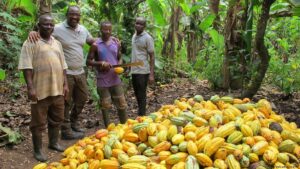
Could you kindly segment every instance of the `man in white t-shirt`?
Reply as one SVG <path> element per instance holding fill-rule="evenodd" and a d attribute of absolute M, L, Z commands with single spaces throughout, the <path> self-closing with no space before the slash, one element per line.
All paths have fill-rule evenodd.
<path fill-rule="evenodd" d="M 148 82 L 153 84 L 154 80 L 154 63 L 155 59 L 154 52 L 154 42 L 152 37 L 145 31 L 144 30 L 146 26 L 146 22 L 145 18 L 141 17 L 137 17 L 136 20 L 135 25 L 135 29 L 136 31 L 132 38 L 132 56 L 131 61 L 134 62 L 139 61 L 143 61 L 144 65 L 144 66 L 131 67 L 132 83 L 135 95 L 137 100 L 138 106 L 138 115 L 143 117 L 146 113 L 146 91 Z"/>

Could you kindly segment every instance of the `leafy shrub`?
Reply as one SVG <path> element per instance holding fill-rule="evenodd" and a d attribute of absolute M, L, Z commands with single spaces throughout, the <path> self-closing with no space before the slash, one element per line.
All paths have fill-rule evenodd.
<path fill-rule="evenodd" d="M 18 58 L 22 43 L 21 39 L 19 38 L 22 31 L 21 30 L 17 25 L 21 23 L 18 20 L 9 14 L 5 12 L 0 12 L 0 61 L 4 64 L 0 66 L 4 68 L 12 69 L 16 66 Z"/>
<path fill-rule="evenodd" d="M 285 93 L 289 94 L 300 90 L 300 70 L 299 72 L 300 64 L 300 60 L 296 58 L 292 58 L 287 62 L 289 63 L 283 63 L 280 57 L 272 57 L 269 66 L 268 74 L 266 78 L 267 82 L 275 85 L 285 92 Z"/>

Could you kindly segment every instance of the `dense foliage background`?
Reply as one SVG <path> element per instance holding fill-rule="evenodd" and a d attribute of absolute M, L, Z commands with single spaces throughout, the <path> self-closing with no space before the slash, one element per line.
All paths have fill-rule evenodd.
<path fill-rule="evenodd" d="M 114 35 L 122 41 L 124 60 L 128 62 L 130 58 L 131 37 L 134 32 L 134 19 L 137 15 L 146 17 L 148 22 L 147 29 L 155 39 L 156 57 L 156 77 L 158 83 L 166 83 L 173 77 L 183 77 L 208 79 L 214 87 L 226 89 L 241 89 L 243 96 L 253 96 L 263 82 L 279 88 L 287 94 L 299 91 L 300 87 L 299 30 L 299 2 L 295 0 L 291 1 L 279 0 L 182 0 L 101 0 L 97 1 L 91 0 L 74 1 L 50 0 L 1 0 L 0 5 L 0 80 L 5 80 L 7 75 L 18 77 L 17 64 L 21 46 L 34 26 L 41 4 L 51 4 L 53 14 L 57 23 L 63 21 L 68 4 L 78 4 L 81 8 L 82 14 L 81 23 L 92 33 L 94 37 L 98 36 L 98 23 L 104 20 L 109 20 L 113 23 Z M 89 77 L 89 82 L 92 90 L 93 78 Z M 85 51 L 89 50 L 87 45 Z M 129 81 L 124 78 L 125 83 Z M 95 92 L 93 97 L 97 97 Z"/>

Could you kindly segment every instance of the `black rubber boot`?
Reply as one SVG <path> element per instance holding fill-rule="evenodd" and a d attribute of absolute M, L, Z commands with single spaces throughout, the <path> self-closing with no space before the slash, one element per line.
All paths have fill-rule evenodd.
<path fill-rule="evenodd" d="M 77 120 L 73 122 L 71 122 L 71 127 L 73 131 L 80 132 L 85 132 L 85 130 L 78 120 Z"/>
<path fill-rule="evenodd" d="M 48 160 L 46 156 L 43 154 L 42 149 L 42 134 L 39 132 L 32 132 L 32 139 L 34 151 L 34 155 L 35 159 L 41 162 L 44 162 Z"/>
<path fill-rule="evenodd" d="M 103 110 L 102 108 L 103 123 L 104 122 L 105 127 L 108 127 L 109 123 L 110 125 L 109 112 L 111 111 L 107 110 Z"/>
<path fill-rule="evenodd" d="M 126 123 L 126 122 L 128 118 L 128 116 L 126 110 L 118 110 L 118 114 L 121 125 L 122 124 Z"/>
<path fill-rule="evenodd" d="M 69 129 L 63 130 L 61 132 L 61 139 L 66 140 L 71 140 L 80 139 L 84 137 L 84 134 L 82 132 L 78 132 L 72 131 L 72 130 L 70 127 Z"/>
<path fill-rule="evenodd" d="M 48 148 L 54 150 L 58 151 L 59 152 L 63 152 L 64 150 L 64 149 L 58 142 L 59 132 L 59 128 L 48 128 L 48 135 L 49 143 Z"/>

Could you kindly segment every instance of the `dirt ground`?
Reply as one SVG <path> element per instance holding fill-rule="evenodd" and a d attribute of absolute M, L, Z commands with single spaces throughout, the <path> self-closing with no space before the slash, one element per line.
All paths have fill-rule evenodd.
<path fill-rule="evenodd" d="M 11 146 L 9 145 L 0 147 L 0 169 L 29 169 L 38 163 L 33 157 L 32 150 L 31 135 L 29 131 L 28 125 L 30 121 L 30 110 L 28 102 L 26 101 L 25 86 L 12 86 L 13 83 L 0 83 L 0 123 L 7 127 L 18 129 L 24 137 L 24 139 L 20 144 Z M 152 86 L 148 91 L 148 113 L 156 111 L 163 105 L 173 103 L 174 100 L 181 97 L 192 97 L 197 94 L 201 94 L 206 100 L 216 94 L 222 96 L 227 95 L 236 96 L 240 93 L 238 91 L 228 94 L 227 92 L 219 91 L 215 91 L 211 89 L 209 83 L 206 81 L 201 81 L 193 82 L 186 79 L 176 79 L 168 84 Z M 300 94 L 296 93 L 290 96 L 286 96 L 275 88 L 267 87 L 263 87 L 253 99 L 254 102 L 261 98 L 265 98 L 272 102 L 273 107 L 277 113 L 283 114 L 290 121 L 295 121 L 299 127 L 300 125 Z M 83 123 L 87 129 L 85 135 L 92 135 L 97 130 L 104 127 L 104 126 L 101 120 L 101 115 L 97 110 L 95 101 L 90 99 L 85 106 L 83 113 Z M 128 105 L 129 118 L 136 118 L 137 106 L 133 93 L 132 88 L 129 87 L 126 94 Z M 43 139 L 44 141 L 44 152 L 48 154 L 49 162 L 57 161 L 63 157 L 60 153 L 47 149 L 47 135 L 45 131 Z M 62 144 L 67 147 L 75 143 L 77 141 L 65 141 L 61 140 Z M 118 118 L 115 112 L 110 115 L 113 122 L 118 123 Z M 15 116 L 7 117 L 7 112 L 11 113 Z"/>

